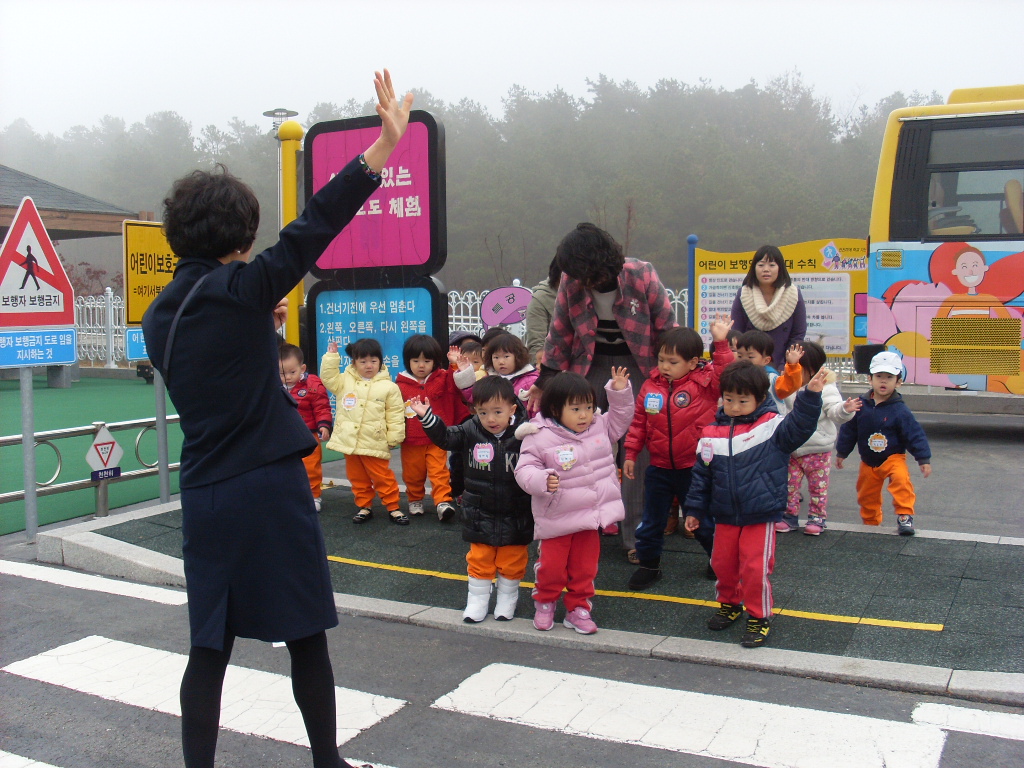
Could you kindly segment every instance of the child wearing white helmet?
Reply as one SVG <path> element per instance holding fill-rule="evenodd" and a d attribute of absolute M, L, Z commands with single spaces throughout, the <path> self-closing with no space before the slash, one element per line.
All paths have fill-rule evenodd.
<path fill-rule="evenodd" d="M 925 478 L 931 474 L 931 452 L 925 433 L 897 391 L 902 381 L 904 369 L 900 355 L 886 350 L 874 356 L 869 366 L 871 390 L 861 397 L 862 405 L 851 420 L 841 427 L 836 446 L 836 467 L 841 469 L 847 456 L 857 447 L 861 458 L 860 471 L 856 486 L 862 521 L 867 525 L 881 525 L 883 520 L 882 491 L 887 478 L 889 492 L 893 499 L 897 518 L 897 530 L 900 535 L 914 536 L 915 493 L 906 462 L 907 450 L 916 459 Z"/>

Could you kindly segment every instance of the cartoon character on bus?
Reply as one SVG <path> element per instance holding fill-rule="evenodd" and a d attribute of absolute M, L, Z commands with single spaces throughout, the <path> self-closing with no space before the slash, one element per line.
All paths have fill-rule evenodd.
<path fill-rule="evenodd" d="M 970 317 L 1022 319 L 1024 307 L 1009 304 L 1024 294 L 1024 252 L 1011 254 L 990 263 L 981 250 L 969 244 L 952 242 L 939 245 L 932 253 L 929 262 L 930 282 L 906 280 L 895 283 L 886 290 L 881 300 L 869 298 L 869 342 L 886 344 L 902 354 L 909 378 L 918 383 L 966 389 L 1024 394 L 1024 377 L 1019 373 L 1015 375 L 937 374 L 930 371 L 931 341 L 929 337 L 932 319 Z M 1024 368 L 1024 351 L 1020 357 Z"/>

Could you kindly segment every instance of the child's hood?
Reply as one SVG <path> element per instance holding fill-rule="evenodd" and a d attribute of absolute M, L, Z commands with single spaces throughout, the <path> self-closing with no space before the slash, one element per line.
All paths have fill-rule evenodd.
<path fill-rule="evenodd" d="M 398 373 L 396 379 L 404 379 L 409 381 L 409 382 L 425 386 L 431 377 L 437 372 L 433 370 L 421 381 L 409 372 L 404 370 Z"/>
<path fill-rule="evenodd" d="M 728 425 L 734 421 L 737 423 L 752 423 L 756 421 L 767 413 L 779 414 L 778 409 L 772 397 L 768 394 L 753 412 L 747 415 L 735 417 L 730 417 L 725 414 L 724 407 L 719 407 L 716 416 L 715 423 L 721 425 Z"/>
<path fill-rule="evenodd" d="M 517 427 L 515 434 L 518 439 L 522 440 L 529 435 L 548 431 L 555 440 L 572 439 L 578 441 L 582 441 L 584 435 L 592 429 L 597 422 L 597 418 L 601 413 L 600 409 L 595 409 L 595 421 L 581 434 L 568 429 L 559 423 L 538 413 L 533 418 Z"/>
<path fill-rule="evenodd" d="M 384 380 L 391 381 L 391 378 L 387 366 L 382 363 L 381 368 L 369 381 L 372 382 L 376 382 Z M 356 369 L 353 363 L 346 368 L 346 373 L 358 380 L 365 380 Z"/>
<path fill-rule="evenodd" d="M 521 368 L 510 374 L 499 374 L 492 368 L 487 369 L 489 374 L 502 376 L 508 379 L 512 379 L 533 371 L 536 370 L 534 366 L 530 364 L 526 364 Z"/>
<path fill-rule="evenodd" d="M 703 359 L 698 361 L 698 367 L 679 378 L 671 381 L 661 374 L 660 370 L 656 366 L 647 377 L 653 382 L 666 387 L 670 390 L 688 381 L 693 381 L 699 386 L 706 386 L 711 382 L 712 374 L 711 361 Z"/>

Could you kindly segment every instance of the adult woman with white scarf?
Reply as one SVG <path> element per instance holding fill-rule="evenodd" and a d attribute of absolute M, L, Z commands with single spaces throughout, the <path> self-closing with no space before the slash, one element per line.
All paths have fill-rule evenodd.
<path fill-rule="evenodd" d="M 786 350 L 793 344 L 803 341 L 806 331 L 806 312 L 803 299 L 798 288 L 791 280 L 781 251 L 776 246 L 766 245 L 757 250 L 742 285 L 733 302 L 731 313 L 733 329 L 741 333 L 756 329 L 767 333 L 774 342 L 771 365 L 779 371 L 784 367 Z"/>

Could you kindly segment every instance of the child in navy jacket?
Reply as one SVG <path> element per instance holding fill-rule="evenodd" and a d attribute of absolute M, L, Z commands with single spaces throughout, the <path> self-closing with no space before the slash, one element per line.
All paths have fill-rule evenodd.
<path fill-rule="evenodd" d="M 723 630 L 737 620 L 745 607 L 748 614 L 747 628 L 740 643 L 745 647 L 758 647 L 767 640 L 772 612 L 771 584 L 768 578 L 774 568 L 775 526 L 786 510 L 789 455 L 814 434 L 821 409 L 821 393 L 827 373 L 820 370 L 797 396 L 793 410 L 785 417 L 780 416 L 768 395 L 770 383 L 764 368 L 747 361 L 730 364 L 719 378 L 723 401 L 714 424 L 704 428 L 685 506 L 687 530 L 697 531 L 703 519 L 710 518 L 715 524 L 714 546 L 711 563 L 717 577 L 716 595 L 721 607 L 707 623 L 710 630 Z"/>
<path fill-rule="evenodd" d="M 906 454 L 908 450 L 919 463 L 923 477 L 927 478 L 931 472 L 931 451 L 925 433 L 897 391 L 904 367 L 898 354 L 886 351 L 873 356 L 869 367 L 872 390 L 861 398 L 862 406 L 852 420 L 843 425 L 839 433 L 836 449 L 836 467 L 841 469 L 847 457 L 857 445 L 862 460 L 856 488 L 862 521 L 867 525 L 882 525 L 882 489 L 887 478 L 889 491 L 893 498 L 897 519 L 897 530 L 900 535 L 913 535 L 916 496 L 906 463 Z"/>

